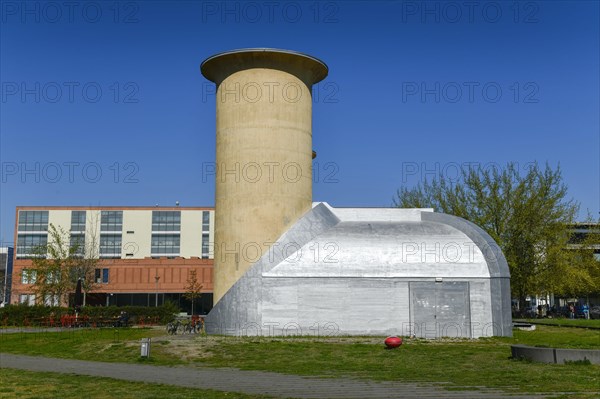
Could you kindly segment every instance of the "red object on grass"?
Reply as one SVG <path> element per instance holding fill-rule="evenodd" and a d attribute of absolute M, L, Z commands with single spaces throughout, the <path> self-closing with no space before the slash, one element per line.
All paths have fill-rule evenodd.
<path fill-rule="evenodd" d="M 389 336 L 391 337 L 387 337 L 384 342 L 387 348 L 396 348 L 402 345 L 402 339 L 399 337 L 393 336 Z"/>

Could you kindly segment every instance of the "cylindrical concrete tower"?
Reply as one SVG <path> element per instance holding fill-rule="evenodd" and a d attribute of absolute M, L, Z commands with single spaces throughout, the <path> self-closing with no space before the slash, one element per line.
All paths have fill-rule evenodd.
<path fill-rule="evenodd" d="M 312 85 L 327 77 L 328 68 L 322 61 L 310 56 L 290 51 L 260 48 L 239 50 L 218 54 L 207 59 L 201 65 L 202 74 L 217 85 L 216 96 L 216 178 L 214 264 L 214 302 L 216 303 L 261 255 L 266 254 L 271 245 L 297 220 L 312 207 Z"/>

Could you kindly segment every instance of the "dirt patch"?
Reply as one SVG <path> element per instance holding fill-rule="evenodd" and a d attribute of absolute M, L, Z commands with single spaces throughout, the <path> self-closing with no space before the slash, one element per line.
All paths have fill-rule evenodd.
<path fill-rule="evenodd" d="M 163 351 L 184 361 L 201 361 L 213 356 L 213 351 L 220 343 L 220 341 L 215 340 L 210 337 L 197 334 L 182 334 L 180 335 L 166 335 L 153 338 L 153 343 L 160 346 Z"/>

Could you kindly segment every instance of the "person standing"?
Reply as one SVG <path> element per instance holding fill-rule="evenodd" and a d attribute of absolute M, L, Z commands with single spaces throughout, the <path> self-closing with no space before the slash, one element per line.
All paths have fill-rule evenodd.
<path fill-rule="evenodd" d="M 575 308 L 574 304 L 569 304 L 569 307 L 570 319 L 574 319 L 575 317 Z"/>
<path fill-rule="evenodd" d="M 582 309 L 585 319 L 588 319 L 589 321 L 589 307 L 587 303 L 584 303 L 582 307 Z"/>

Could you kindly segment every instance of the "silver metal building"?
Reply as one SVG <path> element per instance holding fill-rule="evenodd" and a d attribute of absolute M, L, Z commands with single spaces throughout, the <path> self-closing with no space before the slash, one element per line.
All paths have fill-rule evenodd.
<path fill-rule="evenodd" d="M 434 212 L 430 209 L 334 208 L 325 203 L 318 203 L 292 227 L 251 267 L 215 305 L 206 320 L 207 332 L 231 335 L 378 335 L 399 334 L 430 338 L 443 337 L 461 337 L 512 336 L 509 266 L 496 243 L 479 227 L 459 217 Z"/>

